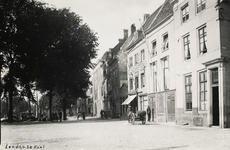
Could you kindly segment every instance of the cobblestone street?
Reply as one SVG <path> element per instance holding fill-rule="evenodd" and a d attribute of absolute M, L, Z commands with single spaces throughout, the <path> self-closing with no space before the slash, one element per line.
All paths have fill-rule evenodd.
<path fill-rule="evenodd" d="M 128 121 L 116 119 L 102 120 L 98 118 L 88 118 L 85 120 L 76 120 L 72 118 L 72 119 L 62 122 L 27 122 L 10 124 L 6 123 L 2 123 L 1 128 L 1 143 L 0 150 L 9 149 L 32 149 L 55 150 L 61 150 L 65 149 L 70 150 L 105 150 L 109 149 L 114 150 L 118 149 L 156 150 L 172 149 L 185 150 L 218 150 L 216 149 L 226 150 L 230 150 L 230 130 L 226 129 L 199 127 L 181 126 L 168 123 L 162 124 L 154 122 L 148 122 L 144 125 L 141 125 L 141 122 L 138 122 L 134 125 L 129 124 Z"/>

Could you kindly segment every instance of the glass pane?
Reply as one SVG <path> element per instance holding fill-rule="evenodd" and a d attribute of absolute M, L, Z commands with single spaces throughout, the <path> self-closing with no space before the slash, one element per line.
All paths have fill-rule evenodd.
<path fill-rule="evenodd" d="M 205 110 L 204 107 L 205 109 L 204 103 L 205 102 L 201 102 L 201 110 Z"/>
<path fill-rule="evenodd" d="M 207 110 L 207 101 L 205 101 L 204 104 L 204 110 Z"/>
<path fill-rule="evenodd" d="M 201 92 L 205 90 L 204 89 L 205 83 L 201 83 L 200 86 L 200 90 Z"/>
<path fill-rule="evenodd" d="M 204 92 L 201 92 L 200 95 L 200 100 L 203 101 L 204 101 Z"/>
<path fill-rule="evenodd" d="M 204 80 L 203 75 L 203 73 L 200 73 L 200 81 L 203 81 Z"/>
<path fill-rule="evenodd" d="M 189 86 L 186 86 L 186 93 L 190 93 L 190 89 Z"/>
<path fill-rule="evenodd" d="M 207 74 L 208 73 L 204 72 L 204 79 L 206 82 L 207 78 Z"/>

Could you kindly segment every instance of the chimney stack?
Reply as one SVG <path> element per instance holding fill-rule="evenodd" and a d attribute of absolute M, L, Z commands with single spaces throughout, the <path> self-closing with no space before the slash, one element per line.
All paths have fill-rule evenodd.
<path fill-rule="evenodd" d="M 131 27 L 131 34 L 132 34 L 136 31 L 136 27 L 135 24 L 132 24 Z"/>
<path fill-rule="evenodd" d="M 124 34 L 124 39 L 127 39 L 128 37 L 128 30 L 126 29 L 123 30 Z"/>
<path fill-rule="evenodd" d="M 144 22 L 147 20 L 150 15 L 151 14 L 144 14 Z"/>

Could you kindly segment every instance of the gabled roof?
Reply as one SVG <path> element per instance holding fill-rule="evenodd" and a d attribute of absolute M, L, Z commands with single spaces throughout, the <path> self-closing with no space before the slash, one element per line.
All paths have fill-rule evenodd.
<path fill-rule="evenodd" d="M 147 20 L 143 23 L 142 27 L 145 35 L 149 33 L 167 21 L 173 16 L 173 10 L 174 4 L 178 2 L 178 0 L 173 0 L 175 1 L 169 0 L 165 0 L 165 2 L 150 15 Z M 126 45 L 128 45 L 126 50 L 127 50 L 134 46 L 140 41 L 144 38 L 143 33 L 136 41 L 130 40 L 130 43 Z M 133 39 L 133 35 L 129 35 L 131 36 L 127 39 Z"/>
<path fill-rule="evenodd" d="M 112 49 L 112 54 L 115 55 L 117 54 L 121 47 L 124 43 L 126 40 L 126 38 L 122 39 L 120 39 L 118 44 L 113 48 Z"/>

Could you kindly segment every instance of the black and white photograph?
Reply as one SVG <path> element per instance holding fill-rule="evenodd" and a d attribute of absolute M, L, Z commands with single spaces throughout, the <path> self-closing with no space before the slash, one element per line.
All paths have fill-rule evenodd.
<path fill-rule="evenodd" d="M 0 150 L 114 150 L 230 150 L 230 0 L 0 0 L 0 57 L 1 75 L 0 94 L 1 98 L 0 113 Z"/>

